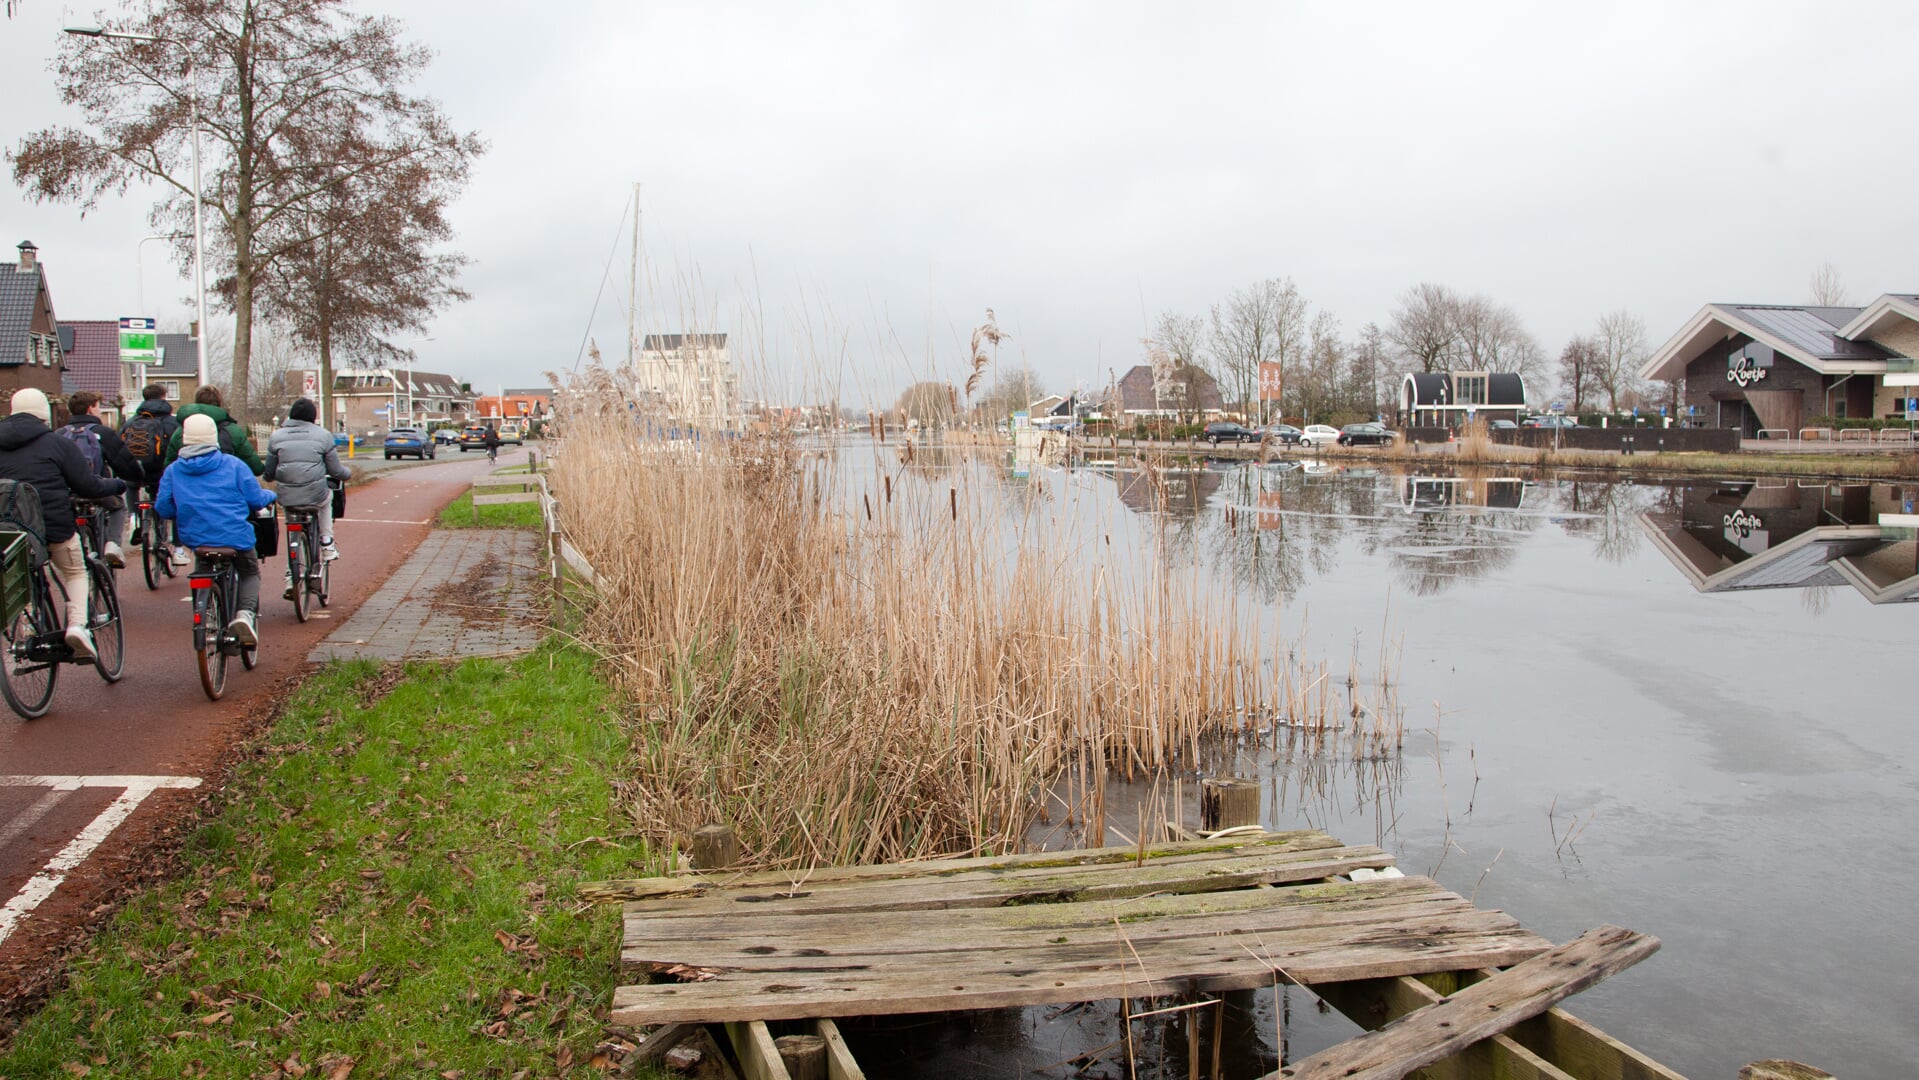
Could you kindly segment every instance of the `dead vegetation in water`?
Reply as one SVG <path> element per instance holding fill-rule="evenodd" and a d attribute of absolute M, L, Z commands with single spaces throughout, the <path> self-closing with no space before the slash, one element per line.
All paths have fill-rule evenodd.
<path fill-rule="evenodd" d="M 638 830 L 669 843 L 714 820 L 734 823 L 748 856 L 761 865 L 841 864 L 1015 849 L 1064 775 L 1074 775 L 1084 815 L 1108 771 L 1149 774 L 1196 758 L 1208 738 L 1274 738 L 1292 731 L 1337 732 L 1365 747 L 1396 745 L 1401 727 L 1391 681 L 1308 661 L 1283 638 L 1276 615 L 1153 551 L 1150 541 L 1131 547 L 1057 506 L 1043 481 L 1011 494 L 987 469 L 925 468 L 887 447 L 853 465 L 845 452 L 812 452 L 781 432 L 687 444 L 652 437 L 620 408 L 567 417 L 552 476 L 568 535 L 599 575 L 581 630 L 632 694 L 639 770 L 625 797 Z"/>

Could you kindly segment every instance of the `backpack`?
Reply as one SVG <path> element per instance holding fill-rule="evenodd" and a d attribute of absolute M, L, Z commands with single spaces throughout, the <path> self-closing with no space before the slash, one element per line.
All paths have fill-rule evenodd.
<path fill-rule="evenodd" d="M 58 428 L 58 434 L 77 446 L 87 461 L 91 471 L 95 476 L 104 477 L 110 475 L 106 464 L 99 434 L 93 424 L 68 424 Z"/>
<path fill-rule="evenodd" d="M 129 453 L 144 465 L 155 463 L 164 456 L 165 444 L 171 434 L 171 430 L 165 418 L 148 413 L 138 416 L 126 426 L 121 435 Z"/>
<path fill-rule="evenodd" d="M 26 533 L 36 566 L 46 558 L 45 522 L 40 496 L 30 483 L 8 479 L 0 479 L 0 529 Z"/>

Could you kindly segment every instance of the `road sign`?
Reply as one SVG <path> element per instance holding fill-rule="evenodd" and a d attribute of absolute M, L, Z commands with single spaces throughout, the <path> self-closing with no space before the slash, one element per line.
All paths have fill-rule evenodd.
<path fill-rule="evenodd" d="M 303 374 L 302 387 L 302 395 L 313 395 L 317 390 L 317 373 L 311 372 L 307 372 Z"/>
<path fill-rule="evenodd" d="M 121 317 L 119 321 L 119 356 L 122 363 L 149 364 L 158 363 L 161 359 L 157 343 L 157 330 L 156 319 L 142 317 Z"/>
<path fill-rule="evenodd" d="M 1551 411 L 1558 413 L 1563 413 L 1565 410 L 1565 403 L 1562 401 L 1556 401 L 1551 404 Z"/>
<path fill-rule="evenodd" d="M 1283 388 L 1283 366 L 1275 362 L 1260 362 L 1258 370 L 1260 401 L 1275 401 L 1281 399 Z"/>

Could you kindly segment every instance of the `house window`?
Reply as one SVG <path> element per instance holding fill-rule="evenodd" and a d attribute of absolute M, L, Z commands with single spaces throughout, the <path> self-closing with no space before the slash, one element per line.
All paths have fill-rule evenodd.
<path fill-rule="evenodd" d="M 1488 379 L 1485 374 L 1463 374 L 1454 376 L 1454 405 L 1483 405 L 1487 403 L 1487 385 Z"/>
<path fill-rule="evenodd" d="M 164 399 L 170 402 L 180 400 L 180 385 L 178 380 L 155 380 L 156 384 L 162 387 L 165 392 Z"/>

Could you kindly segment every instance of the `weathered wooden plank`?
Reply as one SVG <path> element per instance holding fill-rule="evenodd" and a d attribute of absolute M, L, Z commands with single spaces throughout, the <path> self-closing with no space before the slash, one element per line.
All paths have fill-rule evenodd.
<path fill-rule="evenodd" d="M 1110 998 L 1253 989 L 1284 981 L 1327 982 L 1517 963 L 1542 951 L 1540 939 L 1528 932 L 1509 928 L 1501 915 L 1499 925 L 1475 926 L 1471 920 L 1436 920 L 1404 926 L 1378 927 L 1356 939 L 1351 933 L 1235 936 L 1201 947 L 1189 942 L 1169 955 L 1137 958 L 1118 941 L 1103 955 L 1085 954 L 1057 962 L 1050 956 L 1034 967 L 1003 962 L 957 978 L 958 966 L 932 963 L 919 970 L 871 969 L 823 972 L 751 972 L 699 982 L 625 986 L 615 989 L 613 1021 L 627 1024 L 915 1013 L 1062 1003 Z"/>
<path fill-rule="evenodd" d="M 828 1080 L 866 1080 L 865 1076 L 845 1042 L 834 1020 L 826 1017 L 815 1020 L 815 1031 L 826 1040 L 828 1051 Z"/>
<path fill-rule="evenodd" d="M 1562 945 L 1378 1029 L 1316 1054 L 1270 1077 L 1297 1080 L 1391 1080 L 1453 1054 L 1475 1042 L 1504 1032 L 1521 1021 L 1542 1013 L 1561 1000 L 1651 955 L 1659 946 L 1657 939 L 1617 927 L 1602 926 Z"/>
<path fill-rule="evenodd" d="M 725 1029 L 741 1067 L 744 1080 L 792 1080 L 774 1044 L 773 1038 L 765 1023 L 759 1020 L 725 1023 Z"/>
<path fill-rule="evenodd" d="M 1371 845 L 1298 851 L 1265 851 L 1197 863 L 1153 862 L 1121 872 L 1100 868 L 1065 870 L 1018 870 L 997 874 L 968 873 L 930 880 L 912 879 L 813 886 L 723 890 L 703 895 L 653 900 L 634 910 L 652 918 L 703 917 L 751 911 L 758 920 L 784 915 L 893 910 L 920 910 L 1115 900 L 1157 893 L 1194 893 L 1320 880 L 1361 868 L 1389 866 L 1392 858 Z"/>
<path fill-rule="evenodd" d="M 973 872 L 999 873 L 1031 869 L 1050 871 L 1080 867 L 1130 864 L 1142 860 L 1139 849 L 1112 847 L 854 866 L 830 866 L 799 870 L 760 871 L 726 875 L 684 874 L 582 883 L 575 892 L 579 899 L 598 902 L 659 899 L 708 894 L 720 889 L 787 888 L 817 888 L 828 884 L 951 876 Z M 1319 829 L 1152 845 L 1144 851 L 1144 862 L 1153 863 L 1228 857 L 1256 850 L 1333 848 L 1342 844 Z"/>
<path fill-rule="evenodd" d="M 1428 1080 L 1575 1080 L 1574 1076 L 1504 1035 L 1496 1035 L 1423 1067 L 1420 1074 Z M 1371 1031 L 1414 1011 L 1441 1002 L 1445 996 L 1418 979 L 1406 975 L 1398 978 L 1312 985 L 1307 988 L 1364 1028 Z M 1578 1080 L 1602 1080 L 1582 1075 Z"/>
<path fill-rule="evenodd" d="M 1507 1036 L 1572 1074 L 1597 1080 L 1687 1080 L 1684 1076 L 1586 1022 L 1557 1007 L 1511 1028 Z M 1494 976 L 1498 972 L 1481 969 L 1462 973 L 1462 985 Z"/>
<path fill-rule="evenodd" d="M 1167 901 L 1185 898 L 1155 898 L 1151 909 L 1138 911 L 1130 904 L 1037 905 L 1031 913 L 1040 919 L 1020 922 L 1028 909 L 960 909 L 931 923 L 920 913 L 857 914 L 786 918 L 758 925 L 750 916 L 711 920 L 636 921 L 627 928 L 622 958 L 628 964 L 655 968 L 682 965 L 728 970 L 769 969 L 800 964 L 923 963 L 939 954 L 964 954 L 981 964 L 1011 953 L 1019 964 L 1027 952 L 1079 945 L 1105 948 L 1122 938 L 1136 946 L 1314 928 L 1360 933 L 1378 924 L 1479 914 L 1519 924 L 1498 912 L 1478 912 L 1468 901 L 1426 879 L 1400 879 L 1335 888 L 1246 890 L 1220 895 L 1233 901 L 1216 909 L 1177 913 Z"/>
<path fill-rule="evenodd" d="M 521 492 L 484 495 L 475 494 L 472 499 L 472 505 L 477 506 L 513 504 L 518 503 L 531 503 L 540 501 L 541 495 L 536 492 Z"/>

